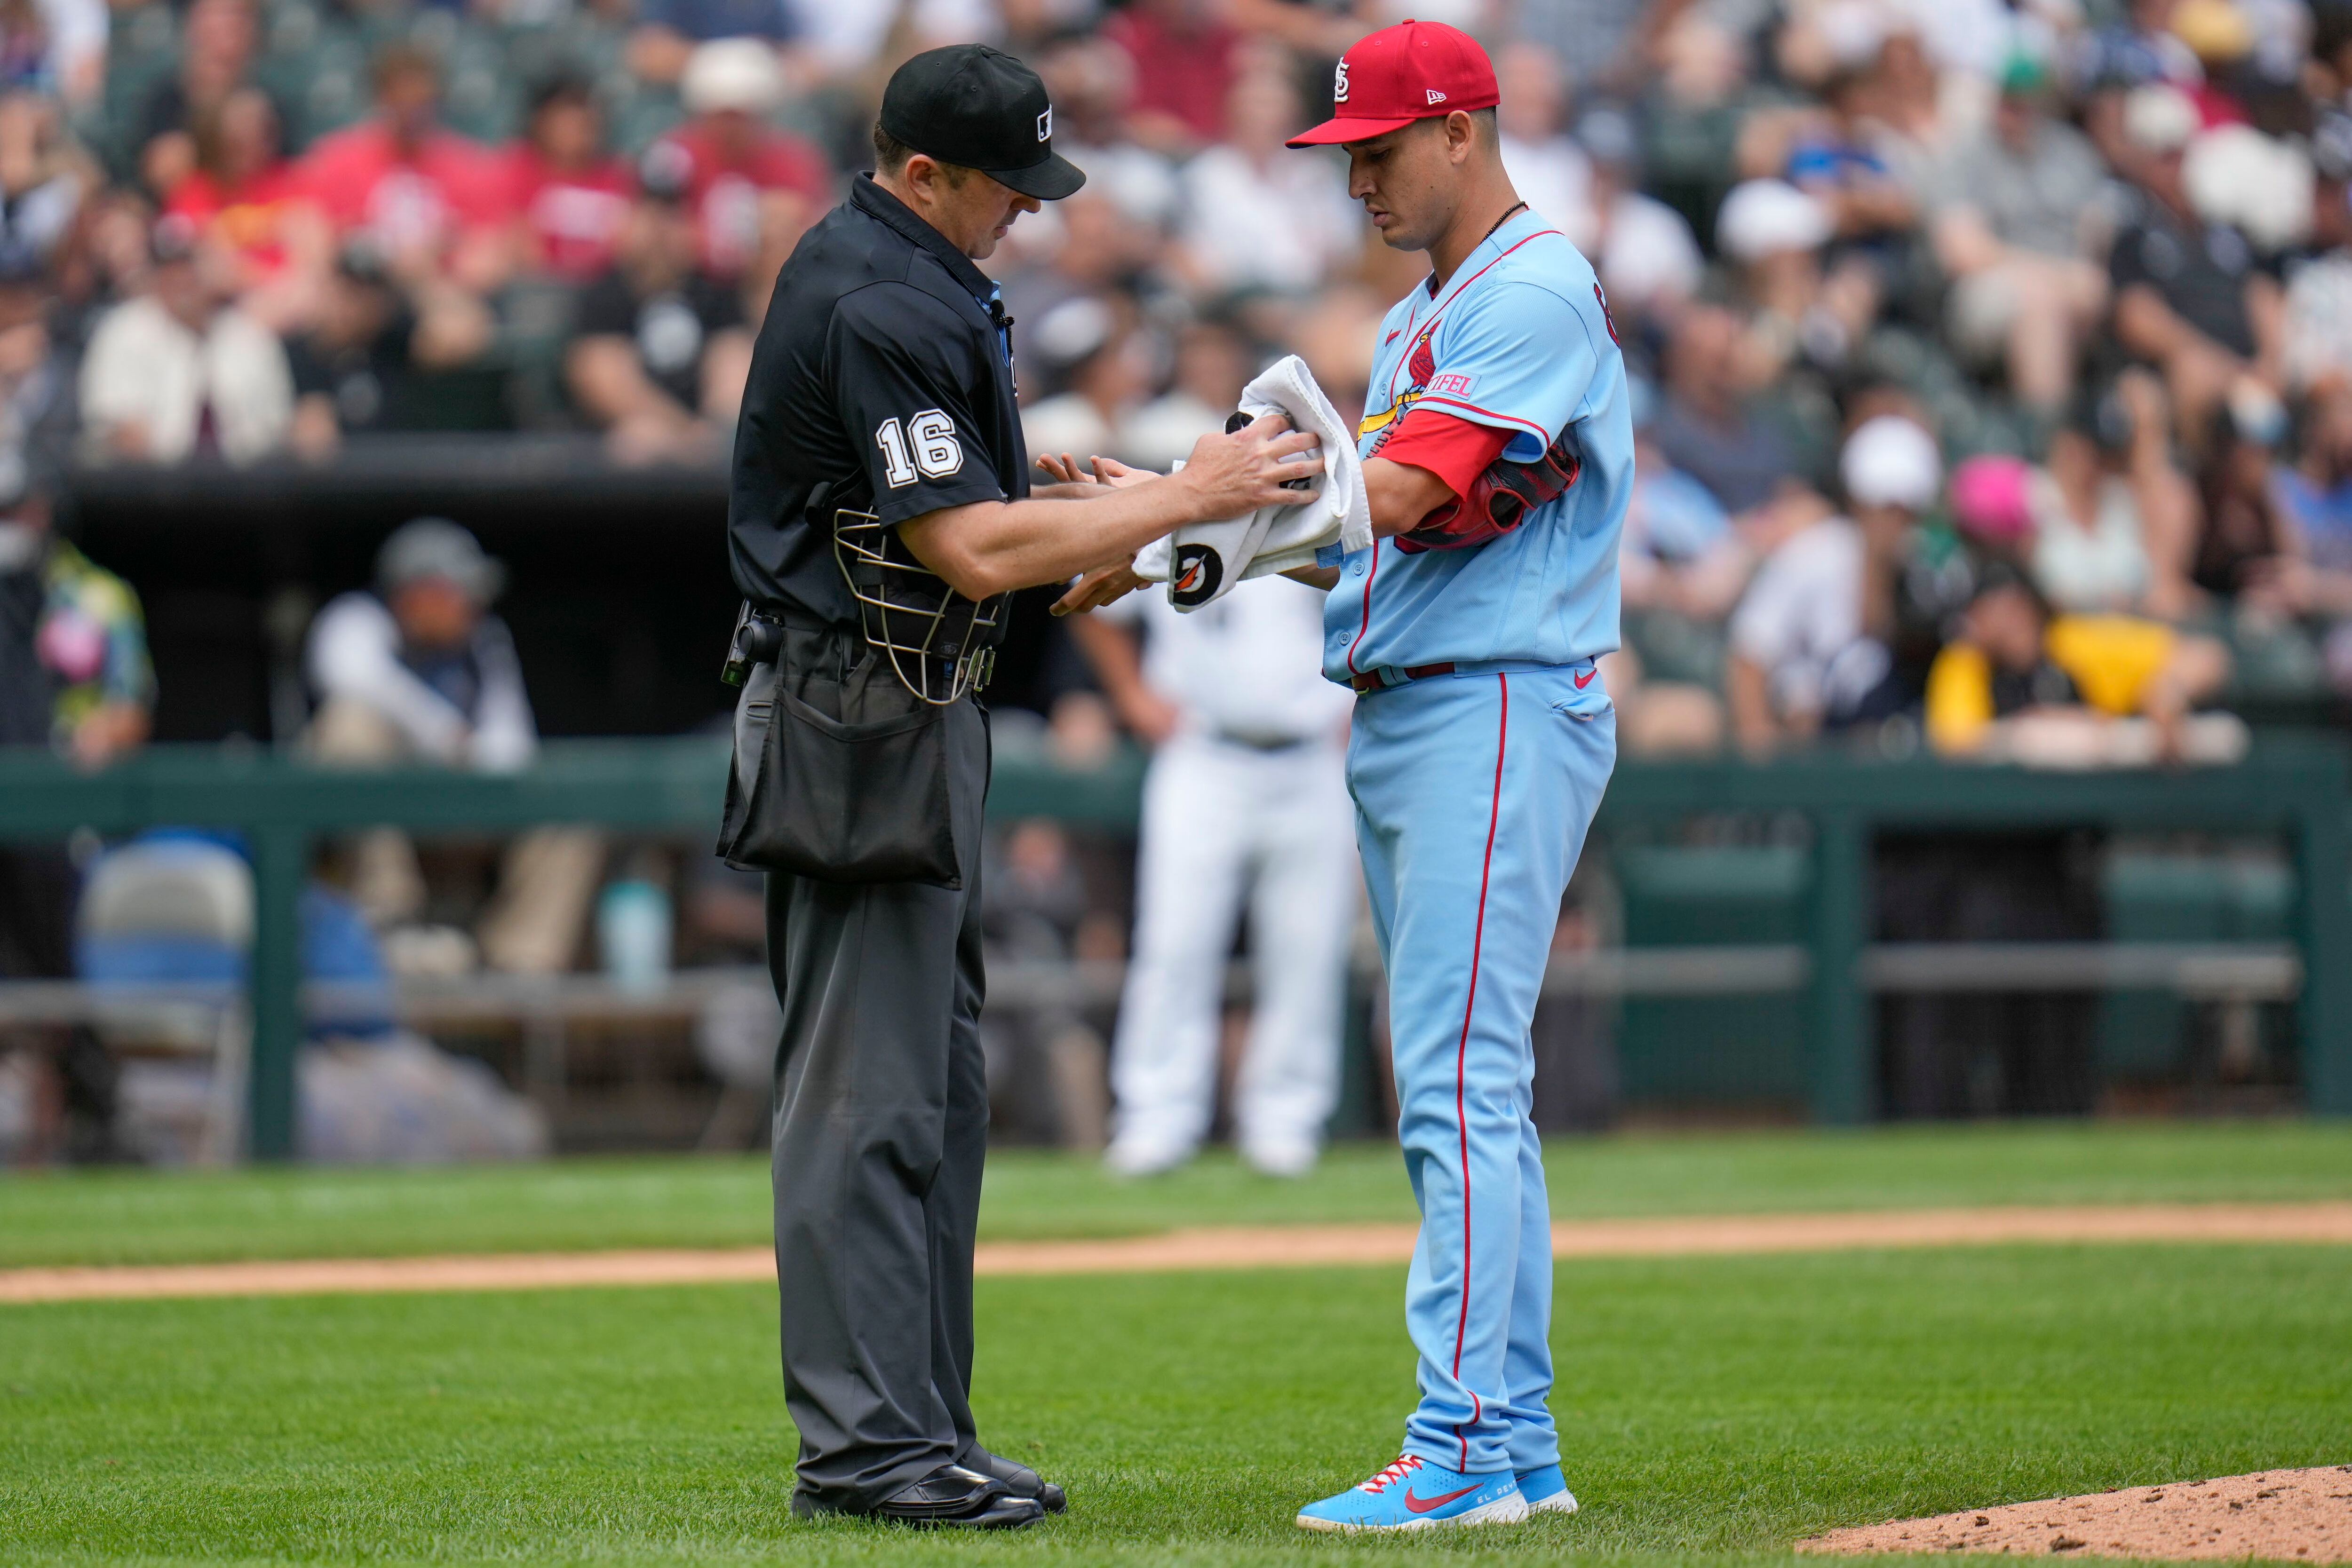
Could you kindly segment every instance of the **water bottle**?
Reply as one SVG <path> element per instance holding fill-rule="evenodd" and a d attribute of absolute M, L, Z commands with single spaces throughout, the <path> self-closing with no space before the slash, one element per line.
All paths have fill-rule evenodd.
<path fill-rule="evenodd" d="M 604 973 L 620 990 L 634 994 L 659 993 L 666 986 L 670 969 L 673 916 L 667 889 L 644 876 L 633 876 L 609 883 L 600 899 L 597 924 L 600 952 Z"/>

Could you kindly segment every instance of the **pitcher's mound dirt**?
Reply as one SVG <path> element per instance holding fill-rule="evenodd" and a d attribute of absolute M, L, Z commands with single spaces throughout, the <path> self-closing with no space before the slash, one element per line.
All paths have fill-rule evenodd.
<path fill-rule="evenodd" d="M 1959 1552 L 2153 1559 L 2256 1558 L 2317 1563 L 2352 1563 L 2352 1465 L 2263 1473 L 2002 1506 L 1838 1531 L 1799 1543 L 1799 1551 L 1842 1553 Z"/>

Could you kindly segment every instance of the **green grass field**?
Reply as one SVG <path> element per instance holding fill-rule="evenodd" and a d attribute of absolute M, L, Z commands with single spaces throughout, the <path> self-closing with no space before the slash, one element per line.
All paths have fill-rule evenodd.
<path fill-rule="evenodd" d="M 919 1563 L 959 1560 L 1218 1565 L 1439 1556 L 1719 1564 L 1780 1559 L 1791 1541 L 1825 1526 L 2189 1476 L 2352 1460 L 2352 1248 L 2097 1247 L 1570 1262 L 1560 1269 L 1556 1400 L 1581 1516 L 1402 1542 L 1302 1536 L 1290 1513 L 1391 1458 L 1412 1392 L 1397 1269 L 982 1281 L 978 1405 L 985 1436 L 1069 1484 L 1074 1513 L 1017 1537 L 973 1540 L 787 1518 L 791 1438 L 775 1378 L 773 1291 L 748 1287 L 0 1307 L 0 1563 Z M 738 1241 L 759 1237 L 759 1172 L 738 1162 L 637 1162 L 520 1171 L 0 1180 L 0 1242 L 13 1261 Z M 1995 1130 L 1843 1138 L 1622 1139 L 1563 1147 L 1550 1167 L 1562 1213 L 1835 1207 L 1929 1202 L 2352 1197 L 2352 1139 L 2326 1128 L 2278 1126 Z M 1172 1224 L 1393 1216 L 1399 1182 L 1368 1154 L 1299 1188 L 1250 1181 L 1229 1166 L 1135 1189 L 1055 1159 L 1001 1161 L 990 1201 L 993 1234 L 1098 1233 Z"/>
<path fill-rule="evenodd" d="M 0 1179 L 0 1266 L 755 1244 L 769 1239 L 767 1169 L 759 1159 L 711 1157 L 566 1161 L 538 1166 L 414 1171 L 242 1171 L 172 1176 L 105 1173 Z M 2300 1123 L 2060 1124 L 1631 1136 L 1555 1142 L 1546 1155 L 1553 1211 L 1559 1217 L 1846 1209 L 1979 1204 L 2319 1199 L 2352 1197 L 2352 1124 Z M 1412 1200 L 1393 1146 L 1340 1145 L 1307 1181 L 1272 1182 L 1213 1154 L 1174 1176 L 1138 1184 L 1107 1180 L 1093 1161 L 1023 1150 L 992 1155 L 982 1233 L 995 1239 L 1132 1235 L 1181 1226 L 1412 1219 Z"/>

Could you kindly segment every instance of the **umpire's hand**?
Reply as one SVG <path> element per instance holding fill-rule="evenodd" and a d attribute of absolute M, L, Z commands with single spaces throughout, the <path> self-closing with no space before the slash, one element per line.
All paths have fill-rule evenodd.
<path fill-rule="evenodd" d="M 1231 434 L 1213 434 L 1200 437 L 1185 467 L 1170 477 L 1170 483 L 1182 483 L 1196 490 L 1200 510 L 1194 521 L 1210 521 L 1239 517 L 1265 506 L 1297 506 L 1311 498 L 1314 491 L 1286 488 L 1285 484 L 1322 471 L 1321 455 L 1301 460 L 1297 455 L 1315 450 L 1320 443 L 1313 434 L 1293 431 L 1284 416 L 1268 413 Z"/>
<path fill-rule="evenodd" d="M 1296 506 L 1312 498 L 1314 490 L 1285 487 L 1295 481 L 1321 473 L 1321 455 L 1302 459 L 1298 455 L 1320 445 L 1314 434 L 1291 431 L 1287 420 L 1279 414 L 1265 416 L 1234 433 L 1202 435 L 1183 469 L 1163 477 L 1098 456 L 1092 458 L 1088 476 L 1070 455 L 1039 456 L 1036 466 L 1062 486 L 1097 486 L 1103 493 L 1148 482 L 1185 488 L 1183 524 L 1237 517 L 1264 506 Z M 1087 612 L 1114 601 L 1143 585 L 1132 570 L 1133 555 L 1129 554 L 1087 570 L 1051 609 L 1055 616 Z"/>

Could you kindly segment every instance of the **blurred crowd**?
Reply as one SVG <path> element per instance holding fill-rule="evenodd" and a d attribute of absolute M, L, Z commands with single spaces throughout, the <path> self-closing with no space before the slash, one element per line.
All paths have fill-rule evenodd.
<path fill-rule="evenodd" d="M 1361 408 L 1380 316 L 1423 271 L 1378 242 L 1348 196 L 1344 159 L 1282 143 L 1328 110 L 1339 53 L 1407 11 L 1473 30 L 1497 61 L 1504 159 L 1520 194 L 1593 258 L 1632 373 L 1640 472 L 1622 549 L 1625 646 L 1606 664 L 1628 755 L 1769 754 L 1820 742 L 2072 767 L 2230 759 L 2254 721 L 2315 717 L 2352 692 L 2352 0 L 0 0 L 0 742 L 53 746 L 94 767 L 143 740 L 155 685 L 132 592 L 49 524 L 68 472 L 85 465 L 323 463 L 376 432 L 578 430 L 621 465 L 720 465 L 776 269 L 870 157 L 872 112 L 891 68 L 921 47 L 979 37 L 1028 58 L 1053 92 L 1055 146 L 1090 175 L 1083 192 L 1017 223 L 998 255 L 1031 448 L 1163 468 L 1222 421 L 1254 371 L 1300 353 L 1344 414 Z M 520 659 L 488 606 L 502 585 L 470 538 L 437 524 L 382 561 L 375 590 L 331 604 L 310 634 L 310 747 L 324 758 L 514 767 L 535 747 Z M 1164 749 L 1183 701 L 1106 638 L 1077 647 L 1055 625 L 1038 691 L 1007 692 L 1001 735 L 1083 768 L 1115 755 L 1121 732 Z M 493 966 L 536 972 L 572 960 L 605 849 L 581 835 L 519 843 L 473 941 Z M 1117 956 L 1126 888 L 1078 896 L 1067 840 L 1041 824 L 1006 843 L 1008 922 L 1042 957 Z M 350 891 L 375 930 L 411 926 L 421 897 L 411 849 L 384 835 L 353 846 Z M 0 856 L 0 905 L 56 910 L 68 867 Z M 66 973 L 64 926 L 52 918 L 31 956 L 0 955 L 16 973 Z M 567 912 L 545 931 L 496 917 L 524 903 Z"/>
<path fill-rule="evenodd" d="M 1837 734 L 1893 755 L 1917 749 L 2067 766 L 2231 759 L 2247 741 L 2233 717 L 2310 717 L 2352 693 L 2352 256 L 2351 9 L 2213 0 L 2027 0 L 1528 3 L 1458 7 L 1496 55 L 1506 162 L 1521 194 L 1593 257 L 1633 373 L 1641 477 L 1623 552 L 1627 644 L 1607 670 L 1631 754 L 1771 753 Z M 1422 267 L 1377 245 L 1347 199 L 1341 164 L 1280 146 L 1328 98 L 1328 55 L 1377 10 L 1139 3 L 1036 50 L 1089 188 L 1014 230 L 998 263 L 1018 328 L 1032 449 L 1104 453 L 1161 468 L 1231 406 L 1244 378 L 1276 351 L 1303 354 L 1342 410 L 1360 405 L 1377 319 Z"/>
<path fill-rule="evenodd" d="M 1610 673 L 1634 753 L 1770 748 L 1859 726 L 1886 745 L 2066 760 L 2228 755 L 2242 737 L 2194 717 L 2206 706 L 2311 705 L 2352 686 L 2352 5 L 2247 0 L 1444 0 L 1419 9 L 1477 31 L 1498 60 L 1506 161 L 1522 194 L 1594 257 L 1637 382 L 1643 480 L 1625 548 L 1628 644 Z M 979 37 L 1030 58 L 1055 94 L 1056 145 L 1091 175 L 1082 193 L 1018 225 L 1000 255 L 1032 444 L 1163 466 L 1221 416 L 1255 367 L 1297 350 L 1343 408 L 1361 398 L 1378 316 L 1420 271 L 1370 236 L 1334 155 L 1280 145 L 1328 105 L 1334 59 L 1402 0 L 187 0 L 183 5 L 21 0 L 0 12 L 0 480 L 23 492 L 67 463 L 326 460 L 356 434 L 404 430 L 587 429 L 622 463 L 721 462 L 767 291 L 794 242 L 862 166 L 880 82 L 915 49 Z"/>

